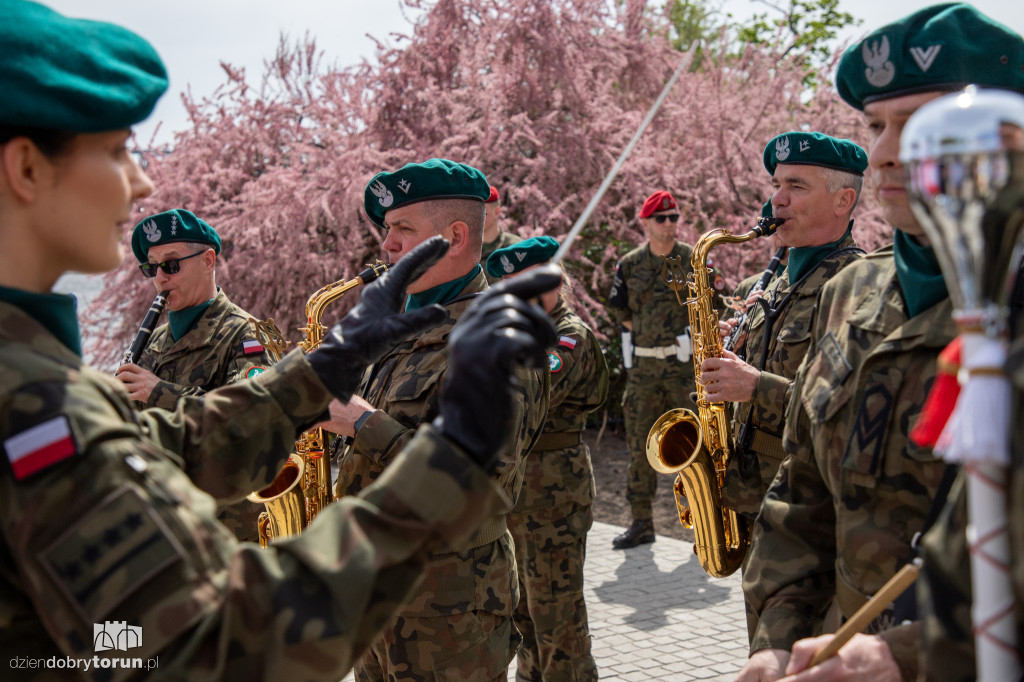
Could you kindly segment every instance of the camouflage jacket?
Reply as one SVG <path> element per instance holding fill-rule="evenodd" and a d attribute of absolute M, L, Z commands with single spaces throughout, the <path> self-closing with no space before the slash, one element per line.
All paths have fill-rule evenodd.
<path fill-rule="evenodd" d="M 688 291 L 684 284 L 678 295 L 667 284 L 663 275 L 664 257 L 653 255 L 647 243 L 629 252 L 618 263 L 607 305 L 608 314 L 617 323 L 631 322 L 634 347 L 655 347 L 675 345 L 677 336 L 687 333 L 689 326 L 688 312 L 685 306 Z M 670 256 L 680 257 L 684 276 L 688 277 L 692 271 L 690 262 L 692 251 L 690 246 L 677 241 Z M 716 269 L 709 273 L 711 287 L 718 293 L 724 290 L 725 282 Z M 681 371 L 693 374 L 692 362 L 677 364 Z M 724 307 L 719 296 L 715 296 L 715 308 L 721 311 Z"/>
<path fill-rule="evenodd" d="M 921 543 L 924 566 L 918 582 L 918 603 L 922 616 L 921 673 L 928 682 L 970 682 L 977 677 L 974 639 L 971 614 L 972 593 L 971 570 L 967 541 L 968 512 L 965 475 L 963 471 L 950 491 L 946 505 L 934 526 L 926 533 Z M 1007 362 L 1007 371 L 1014 388 L 1011 409 L 1011 462 L 1008 485 L 1006 519 L 1010 545 L 1010 569 L 1016 638 L 1018 655 L 1024 650 L 1024 521 L 1024 338 L 1017 338 L 1011 346 Z"/>
<path fill-rule="evenodd" d="M 481 271 L 446 308 L 449 317 L 440 324 L 396 346 L 372 368 L 362 386 L 361 395 L 378 410 L 358 430 L 353 443 L 340 462 L 336 491 L 341 495 L 356 494 L 381 475 L 421 423 L 428 423 L 439 414 L 439 394 L 447 369 L 447 339 L 456 322 L 472 303 L 475 294 L 487 289 L 487 284 Z M 514 560 L 505 518 L 510 507 L 489 518 L 465 547 L 438 549 L 428 568 L 428 577 L 403 613 L 410 616 L 437 616 L 478 610 L 491 610 L 499 602 L 514 607 L 517 598 Z M 514 504 L 519 494 L 523 473 L 522 462 L 539 435 L 548 409 L 549 392 L 546 373 L 520 372 L 517 400 L 509 419 L 516 425 L 510 445 L 493 473 L 495 479 Z"/>
<path fill-rule="evenodd" d="M 209 306 L 199 317 L 194 327 L 177 341 L 172 338 L 169 323 L 156 329 L 138 361 L 139 366 L 156 374 L 160 379 L 145 405 L 137 401 L 139 408 L 154 407 L 173 410 L 183 395 L 202 396 L 208 391 L 244 378 L 270 365 L 270 360 L 248 321 L 251 316 L 229 300 L 224 292 L 220 288 Z M 264 506 L 241 499 L 218 508 L 218 519 L 242 541 L 258 541 L 257 523 Z"/>
<path fill-rule="evenodd" d="M 936 356 L 956 334 L 948 298 L 909 320 L 897 279 L 891 246 L 848 265 L 822 288 L 809 350 L 798 371 L 786 417 L 784 444 L 788 456 L 767 493 L 755 530 L 743 580 L 744 596 L 760 617 L 750 651 L 766 648 L 789 649 L 794 641 L 820 632 L 824 614 L 834 605 L 848 618 L 868 596 L 875 593 L 912 555 L 911 540 L 921 528 L 944 469 L 943 461 L 907 440 L 936 372 Z M 915 624 L 881 632 L 901 665 L 916 667 Z"/>
<path fill-rule="evenodd" d="M 491 242 L 487 242 L 482 245 L 482 254 L 480 264 L 483 269 L 488 284 L 493 284 L 501 279 L 500 277 L 493 277 L 486 273 L 486 261 L 491 254 L 498 249 L 522 241 L 522 238 L 504 230 L 500 230 L 497 238 Z"/>
<path fill-rule="evenodd" d="M 758 513 L 764 494 L 775 475 L 784 455 L 781 440 L 784 424 L 784 416 L 796 372 L 811 343 L 811 329 L 818 292 L 824 284 L 845 266 L 863 256 L 862 252 L 853 250 L 857 245 L 850 235 L 799 282 L 791 284 L 789 269 L 785 270 L 766 287 L 762 299 L 777 311 L 765 349 L 765 308 L 759 303 L 753 305 L 747 316 L 745 341 L 733 350 L 751 365 L 762 369 L 751 401 L 733 404 L 734 437 L 738 434 L 751 413 L 750 428 L 746 430 L 747 455 L 741 454 L 742 446 L 737 439 L 737 456 L 730 459 L 723 502 L 731 508 L 754 516 Z M 742 474 L 741 460 L 745 456 L 756 457 L 757 467 L 746 476 Z"/>
<path fill-rule="evenodd" d="M 607 398 L 609 382 L 608 370 L 602 351 L 594 334 L 578 315 L 567 307 L 561 297 L 550 315 L 554 321 L 559 339 L 557 346 L 549 351 L 551 385 L 548 417 L 537 445 L 526 459 L 523 484 L 514 512 L 528 512 L 532 515 L 544 509 L 552 509 L 567 504 L 590 505 L 595 497 L 595 484 L 589 449 L 579 436 L 585 425 L 587 415 L 601 407 Z"/>
<path fill-rule="evenodd" d="M 199 395 L 247 376 L 254 367 L 266 367 L 271 363 L 248 322 L 250 315 L 229 300 L 220 289 L 210 305 L 199 318 L 194 327 L 178 340 L 174 340 L 168 323 L 158 327 L 137 362 L 139 366 L 155 374 L 161 380 L 154 389 L 145 405 L 139 403 L 139 408 L 156 407 L 173 410 L 182 395 Z"/>
<path fill-rule="evenodd" d="M 6 464 L 0 473 L 0 651 L 27 658 L 70 657 L 88 677 L 112 681 L 145 675 L 140 670 L 89 667 L 99 658 L 131 657 L 152 666 L 151 674 L 171 679 L 338 680 L 420 581 L 428 547 L 467 537 L 485 515 L 508 503 L 480 469 L 428 428 L 420 433 L 391 472 L 362 496 L 328 506 L 303 536 L 266 550 L 238 541 L 214 518 L 215 498 L 230 498 L 267 484 L 283 464 L 297 432 L 323 417 L 331 397 L 300 352 L 292 353 L 260 377 L 179 402 L 176 411 L 135 410 L 119 380 L 90 369 L 34 319 L 13 306 L 0 301 L 0 433 Z M 96 634 L 127 627 L 141 628 L 141 647 L 103 652 Z M 67 678 L 67 670 L 35 670 L 36 679 Z"/>

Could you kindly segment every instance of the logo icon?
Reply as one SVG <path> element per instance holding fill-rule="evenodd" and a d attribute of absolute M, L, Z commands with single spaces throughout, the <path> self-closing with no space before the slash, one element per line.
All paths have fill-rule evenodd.
<path fill-rule="evenodd" d="M 563 361 L 557 353 L 553 352 L 549 352 L 548 355 L 550 372 L 555 373 L 561 370 L 563 365 Z"/>
<path fill-rule="evenodd" d="M 514 273 L 515 269 L 513 265 L 509 260 L 506 254 L 502 254 L 499 259 L 501 265 L 504 272 L 509 274 Z"/>
<path fill-rule="evenodd" d="M 154 221 L 150 220 L 143 224 L 143 230 L 148 241 L 155 242 L 159 240 L 162 236 L 159 228 Z"/>
<path fill-rule="evenodd" d="M 120 650 L 125 651 L 142 646 L 142 628 L 138 626 L 128 626 L 125 621 L 108 621 L 101 624 L 94 623 L 94 651 Z"/>
<path fill-rule="evenodd" d="M 918 47 L 911 47 L 909 51 L 922 72 L 927 72 L 937 56 L 941 48 L 941 45 L 932 45 L 925 49 Z"/>
<path fill-rule="evenodd" d="M 788 138 L 785 136 L 776 141 L 776 157 L 777 161 L 783 161 L 787 159 L 790 153 L 790 144 Z"/>
<path fill-rule="evenodd" d="M 389 208 L 393 203 L 393 195 L 379 180 L 371 184 L 369 188 L 372 193 L 378 198 L 380 206 L 383 208 Z"/>
<path fill-rule="evenodd" d="M 865 77 L 871 85 L 877 88 L 883 87 L 889 84 L 895 76 L 895 67 L 889 59 L 890 47 L 887 36 L 883 36 L 881 41 L 865 42 L 862 49 L 862 56 L 867 67 L 865 71 Z"/>
<path fill-rule="evenodd" d="M 400 190 L 404 193 L 408 194 L 409 190 L 411 187 L 411 183 L 407 180 L 403 179 L 397 183 Z"/>
<path fill-rule="evenodd" d="M 799 151 L 804 152 L 808 151 L 810 147 L 810 142 L 806 140 L 802 140 L 799 144 Z"/>

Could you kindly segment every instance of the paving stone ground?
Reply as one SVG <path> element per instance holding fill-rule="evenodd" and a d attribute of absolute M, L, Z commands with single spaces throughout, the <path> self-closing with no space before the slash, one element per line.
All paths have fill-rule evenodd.
<path fill-rule="evenodd" d="M 585 593 L 593 642 L 592 648 L 602 681 L 643 682 L 653 680 L 731 682 L 747 659 L 747 637 L 739 572 L 725 579 L 713 579 L 703 572 L 693 554 L 691 543 L 659 535 L 655 543 L 626 550 L 612 550 L 610 541 L 624 529 L 609 524 L 595 523 L 588 536 L 585 576 Z M 514 662 L 508 680 L 515 680 Z"/>

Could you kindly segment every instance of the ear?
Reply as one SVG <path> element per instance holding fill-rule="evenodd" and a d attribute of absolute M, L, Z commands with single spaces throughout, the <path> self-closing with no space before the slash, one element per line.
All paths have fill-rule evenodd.
<path fill-rule="evenodd" d="M 17 137 L 6 143 L 0 151 L 0 169 L 12 194 L 24 202 L 30 203 L 37 199 L 42 188 L 52 182 L 54 164 L 27 137 Z"/>
<path fill-rule="evenodd" d="M 206 250 L 201 257 L 204 262 L 204 265 L 207 271 L 213 271 L 217 259 L 217 255 L 214 250 L 211 248 Z"/>
<path fill-rule="evenodd" d="M 464 221 L 455 221 L 448 226 L 449 237 L 450 244 L 447 255 L 448 257 L 460 255 L 468 246 L 469 238 L 469 227 Z"/>
<path fill-rule="evenodd" d="M 835 215 L 840 216 L 848 214 L 853 208 L 855 204 L 857 194 L 855 190 L 851 188 L 842 188 L 837 194 L 837 198 L 835 208 Z"/>

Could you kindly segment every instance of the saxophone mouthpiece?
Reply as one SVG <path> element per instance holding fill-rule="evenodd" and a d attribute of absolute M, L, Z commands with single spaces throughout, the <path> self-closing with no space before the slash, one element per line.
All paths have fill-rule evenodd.
<path fill-rule="evenodd" d="M 768 217 L 763 217 L 759 218 L 757 224 L 753 229 L 758 237 L 763 237 L 770 236 L 776 232 L 779 226 L 781 226 L 785 221 L 785 219 L 772 216 Z"/>
<path fill-rule="evenodd" d="M 386 272 L 388 267 L 379 260 L 375 263 L 368 267 L 357 276 L 357 279 L 364 285 L 372 282 Z"/>

